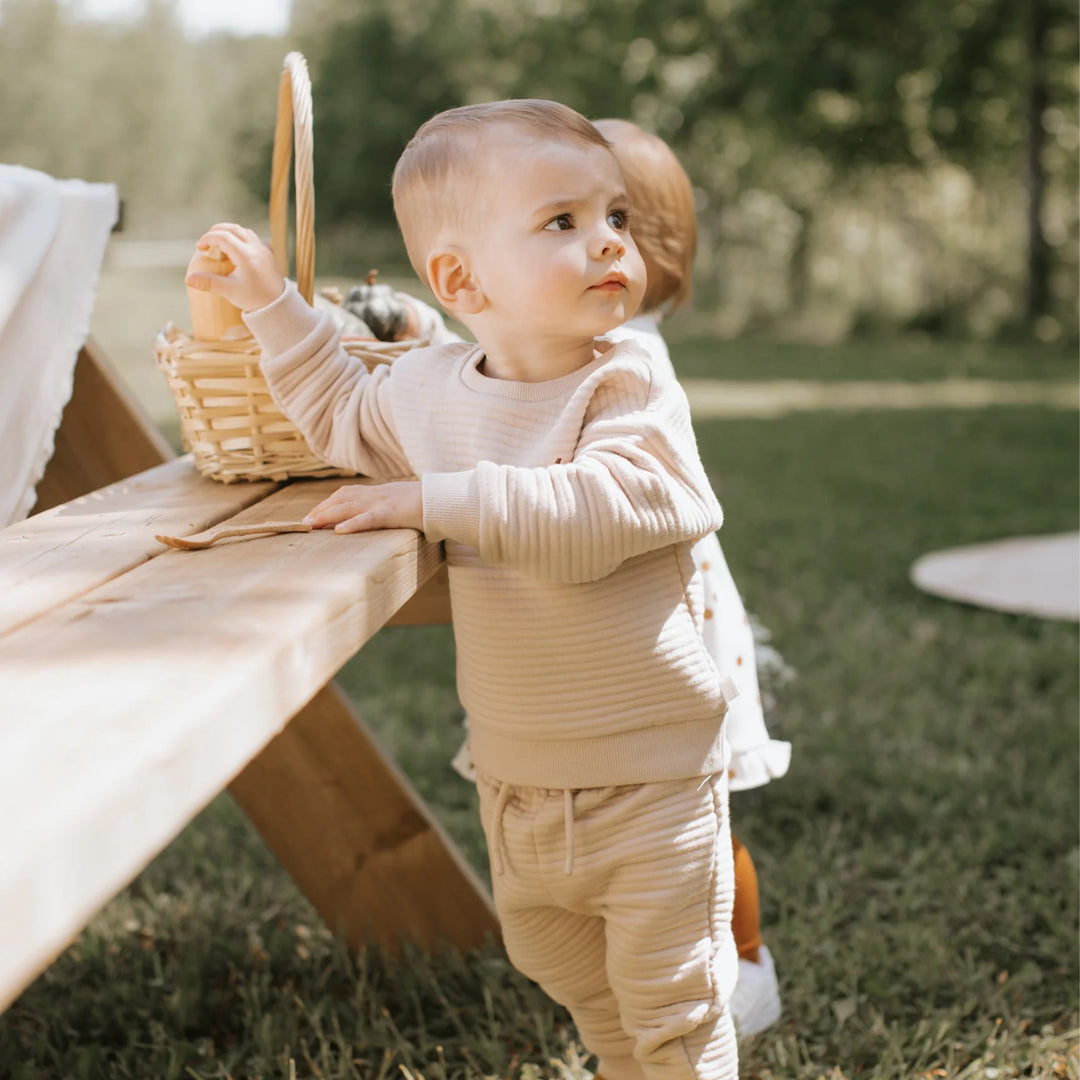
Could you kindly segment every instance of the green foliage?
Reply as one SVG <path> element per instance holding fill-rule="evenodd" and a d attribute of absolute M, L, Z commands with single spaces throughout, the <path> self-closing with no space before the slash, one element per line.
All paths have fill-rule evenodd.
<path fill-rule="evenodd" d="M 179 219 L 182 229 L 197 230 L 231 210 L 250 210 L 250 200 L 240 181 L 247 151 L 241 146 L 244 128 L 272 131 L 281 43 L 268 38 L 214 39 L 197 44 L 184 39 L 169 2 L 152 2 L 141 21 L 115 24 L 73 21 L 68 6 L 55 0 L 4 0 L 0 13 L 0 158 L 54 175 L 115 183 L 125 204 L 125 228 L 138 230 Z"/>
<path fill-rule="evenodd" d="M 373 7 L 365 15 L 336 26 L 313 79 L 313 98 L 318 104 L 315 113 L 315 168 L 318 179 L 319 215 L 332 222 L 356 217 L 378 221 L 391 221 L 390 178 L 403 147 L 419 125 L 435 113 L 462 103 L 461 94 L 442 69 L 442 40 L 434 30 L 407 38 L 386 9 Z M 444 1 L 432 16 L 435 24 L 444 23 L 451 6 Z"/>
<path fill-rule="evenodd" d="M 1018 5 L 1008 0 L 909 0 L 886 6 L 827 0 L 681 0 L 660 6 L 648 0 L 558 0 L 534 6 L 459 0 L 416 0 L 391 12 L 379 3 L 336 23 L 334 5 L 323 0 L 324 25 L 306 24 L 318 47 L 318 97 L 330 101 L 317 183 L 328 223 L 386 221 L 386 179 L 411 130 L 437 106 L 504 97 L 552 97 L 593 116 L 628 116 L 673 143 L 697 187 L 702 251 L 697 273 L 704 302 L 729 308 L 736 330 L 774 322 L 780 312 L 849 307 L 848 327 L 912 324 L 985 336 L 1001 333 L 1028 315 L 1053 314 L 1036 328 L 1045 341 L 1075 335 L 1076 241 L 1076 26 L 1069 0 Z M 821 263 L 851 255 L 851 232 L 867 233 L 866 217 L 877 235 L 859 244 L 880 249 L 875 266 L 858 268 L 840 294 L 821 281 Z M 1025 186 L 1026 157 L 1044 161 L 1047 184 Z M 918 260 L 926 285 L 898 280 L 898 268 Z M 1024 263 L 1027 245 L 1035 243 L 1038 256 Z M 1046 24 L 1036 35 L 1032 20 L 1038 12 Z"/>
<path fill-rule="evenodd" d="M 885 7 L 852 4 L 837 0 L 803 0 L 799 4 L 765 1 L 742 6 L 739 13 L 745 36 L 777 43 L 778 47 L 759 50 L 752 63 L 754 81 L 768 89 L 763 100 L 766 114 L 798 140 L 817 144 L 826 154 L 854 162 L 924 161 L 934 152 L 967 150 L 969 159 L 1013 157 L 1024 141 L 1023 102 L 1031 72 L 1025 35 L 1026 7 L 1003 0 L 910 0 Z M 1059 24 L 1071 25 L 1068 12 L 1055 11 Z"/>
<path fill-rule="evenodd" d="M 701 239 L 696 275 L 701 304 L 716 310 L 725 334 L 767 326 L 803 336 L 825 318 L 836 337 L 871 326 L 993 337 L 1021 328 L 1047 342 L 1077 339 L 1078 66 L 1075 0 L 904 0 L 887 6 L 836 0 L 555 0 L 526 5 L 503 0 L 295 0 L 293 31 L 285 38 L 185 40 L 167 0 L 154 0 L 142 21 L 104 23 L 75 18 L 76 0 L 2 0 L 0 15 L 0 158 L 58 175 L 117 182 L 125 203 L 128 232 L 194 236 L 210 221 L 232 216 L 259 225 L 265 213 L 277 75 L 284 52 L 299 47 L 309 58 L 314 82 L 317 219 L 322 272 L 361 272 L 371 265 L 405 265 L 390 213 L 389 176 L 402 147 L 423 118 L 448 105 L 511 96 L 553 96 L 592 116 L 627 116 L 672 142 L 696 185 Z M 1044 183 L 1030 176 L 1041 163 Z"/>
<path fill-rule="evenodd" d="M 423 99 L 439 97 L 431 88 L 440 83 L 447 99 L 517 96 L 556 97 L 591 115 L 634 116 L 679 146 L 692 141 L 695 127 L 716 113 L 739 112 L 843 163 L 924 162 L 933 149 L 975 163 L 1013 161 L 1024 140 L 1024 99 L 1034 73 L 1027 6 L 1003 0 L 908 0 L 883 7 L 836 0 L 732 0 L 725 2 L 678 1 L 659 7 L 648 0 L 596 0 L 591 4 L 554 3 L 533 8 L 428 0 L 411 5 L 397 36 L 385 33 L 390 20 L 380 5 L 328 32 L 334 82 L 351 84 L 362 109 L 381 98 L 394 101 L 398 67 L 426 73 L 426 81 L 410 82 Z M 1038 0 L 1047 18 L 1044 61 L 1055 107 L 1073 108 L 1077 28 L 1069 0 Z M 374 54 L 355 49 L 351 42 L 378 41 L 385 50 Z"/>

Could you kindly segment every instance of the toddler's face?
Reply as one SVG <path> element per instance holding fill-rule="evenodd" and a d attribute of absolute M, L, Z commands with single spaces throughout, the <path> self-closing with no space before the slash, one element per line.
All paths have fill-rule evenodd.
<path fill-rule="evenodd" d="M 484 316 L 489 327 L 502 332 L 552 338 L 591 338 L 613 329 L 635 314 L 644 292 L 646 270 L 629 231 L 629 206 L 621 173 L 615 157 L 603 147 L 574 145 L 511 129 L 490 141 L 489 150 L 494 156 L 486 182 L 477 193 L 480 204 L 472 219 L 478 224 L 468 243 L 472 267 L 487 300 Z"/>

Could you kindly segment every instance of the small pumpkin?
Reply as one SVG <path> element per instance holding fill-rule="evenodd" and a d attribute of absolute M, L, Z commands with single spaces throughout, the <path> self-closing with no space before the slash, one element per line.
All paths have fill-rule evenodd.
<path fill-rule="evenodd" d="M 409 313 L 405 304 L 397 298 L 391 286 L 378 284 L 376 280 L 378 272 L 374 269 L 369 272 L 365 283 L 351 288 L 344 301 L 344 308 L 362 320 L 380 341 L 395 341 L 406 331 L 409 320 Z"/>

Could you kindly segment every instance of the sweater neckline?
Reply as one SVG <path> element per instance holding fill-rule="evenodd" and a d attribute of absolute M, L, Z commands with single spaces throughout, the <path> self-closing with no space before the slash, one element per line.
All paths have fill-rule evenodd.
<path fill-rule="evenodd" d="M 461 379 L 466 386 L 478 393 L 520 401 L 546 401 L 558 399 L 576 390 L 594 370 L 610 358 L 616 343 L 599 337 L 595 342 L 595 355 L 593 360 L 579 369 L 557 378 L 538 382 L 528 382 L 490 378 L 477 370 L 485 357 L 483 349 L 477 345 L 465 357 L 461 371 Z"/>

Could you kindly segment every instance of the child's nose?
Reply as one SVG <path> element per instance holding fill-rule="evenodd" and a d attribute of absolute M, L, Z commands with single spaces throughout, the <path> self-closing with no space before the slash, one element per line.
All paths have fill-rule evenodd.
<path fill-rule="evenodd" d="M 626 250 L 625 240 L 620 233 L 605 223 L 600 230 L 597 242 L 597 258 L 621 258 Z"/>

